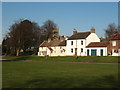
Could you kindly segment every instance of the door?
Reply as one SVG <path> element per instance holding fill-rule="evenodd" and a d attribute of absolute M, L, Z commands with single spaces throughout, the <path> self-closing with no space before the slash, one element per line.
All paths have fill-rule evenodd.
<path fill-rule="evenodd" d="M 91 56 L 96 56 L 97 52 L 97 50 L 96 49 L 92 49 L 91 52 Z"/>
<path fill-rule="evenodd" d="M 87 56 L 89 56 L 89 49 L 87 49 Z"/>
<path fill-rule="evenodd" d="M 75 48 L 75 56 L 77 56 L 77 48 Z"/>
<path fill-rule="evenodd" d="M 100 52 L 100 56 L 103 56 L 103 49 L 101 49 Z"/>

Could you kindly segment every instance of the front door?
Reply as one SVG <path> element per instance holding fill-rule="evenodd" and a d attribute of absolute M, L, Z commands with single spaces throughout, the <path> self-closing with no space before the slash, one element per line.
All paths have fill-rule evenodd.
<path fill-rule="evenodd" d="M 77 48 L 75 48 L 75 56 L 77 56 Z"/>
<path fill-rule="evenodd" d="M 100 52 L 101 56 L 103 56 L 103 49 L 101 49 Z"/>
<path fill-rule="evenodd" d="M 96 49 L 92 49 L 91 52 L 91 56 L 96 56 L 97 49 L 96 51 Z"/>
<path fill-rule="evenodd" d="M 89 49 L 87 49 L 87 56 L 89 56 Z"/>

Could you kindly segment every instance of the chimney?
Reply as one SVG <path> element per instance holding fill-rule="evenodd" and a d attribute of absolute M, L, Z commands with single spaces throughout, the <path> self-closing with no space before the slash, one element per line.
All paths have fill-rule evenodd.
<path fill-rule="evenodd" d="M 95 33 L 95 28 L 93 26 L 90 30 L 91 33 Z"/>
<path fill-rule="evenodd" d="M 77 34 L 77 30 L 75 28 L 73 31 L 73 35 Z"/>

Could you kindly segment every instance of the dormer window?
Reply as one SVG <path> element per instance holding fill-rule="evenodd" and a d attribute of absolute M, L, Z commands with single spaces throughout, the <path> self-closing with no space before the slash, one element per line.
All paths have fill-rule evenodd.
<path fill-rule="evenodd" d="M 71 45 L 73 45 L 73 41 L 71 41 Z"/>

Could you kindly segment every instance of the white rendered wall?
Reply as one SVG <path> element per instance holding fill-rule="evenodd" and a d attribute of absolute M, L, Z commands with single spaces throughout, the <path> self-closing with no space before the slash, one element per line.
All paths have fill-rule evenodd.
<path fill-rule="evenodd" d="M 39 47 L 38 57 L 39 56 L 45 56 L 40 52 L 44 51 L 47 51 L 47 47 Z"/>
<path fill-rule="evenodd" d="M 86 47 L 89 43 L 94 42 L 100 42 L 100 40 L 98 36 L 94 33 L 91 33 L 86 39 Z"/>
<path fill-rule="evenodd" d="M 66 44 L 67 48 L 66 46 L 67 52 L 66 51 L 67 55 L 73 56 L 75 53 L 75 49 L 77 46 L 76 42 L 77 44 L 77 40 L 67 40 L 67 46 Z M 73 45 L 71 45 L 71 41 L 73 41 Z M 73 53 L 71 53 L 71 49 L 73 49 Z"/>
<path fill-rule="evenodd" d="M 91 57 L 91 51 L 92 49 L 96 49 L 97 51 L 97 56 L 100 56 L 100 50 L 103 49 L 103 56 L 107 56 L 107 47 L 95 47 L 93 48 L 86 48 L 86 57 L 87 55 L 87 49 L 89 49 L 89 54 Z"/>

